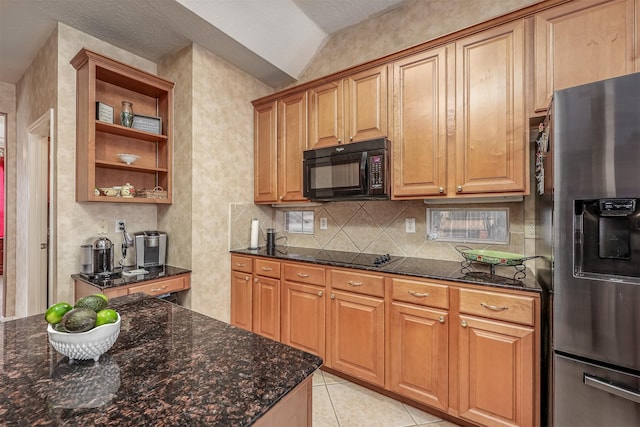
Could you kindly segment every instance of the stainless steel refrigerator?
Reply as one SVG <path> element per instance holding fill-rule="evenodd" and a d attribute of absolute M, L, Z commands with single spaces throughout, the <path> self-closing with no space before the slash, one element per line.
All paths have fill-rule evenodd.
<path fill-rule="evenodd" d="M 536 267 L 538 280 L 551 290 L 549 368 L 549 420 L 556 426 L 640 426 L 640 73 L 555 91 L 551 112 L 551 130 L 549 142 L 537 155 L 543 183 L 537 190 L 536 209 L 539 236 L 536 246 L 538 255 L 543 255 Z"/>

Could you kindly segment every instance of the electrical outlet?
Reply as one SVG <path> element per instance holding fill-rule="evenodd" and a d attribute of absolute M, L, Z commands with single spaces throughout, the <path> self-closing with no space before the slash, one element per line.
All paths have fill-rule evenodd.
<path fill-rule="evenodd" d="M 125 231 L 125 220 L 123 219 L 116 219 L 115 222 L 115 232 L 120 232 Z"/>
<path fill-rule="evenodd" d="M 107 220 L 103 219 L 102 219 L 98 221 L 97 234 L 107 234 L 108 232 Z"/>
<path fill-rule="evenodd" d="M 535 220 L 525 220 L 525 225 L 524 223 L 525 231 L 525 238 L 534 239 L 536 238 L 536 233 Z"/>
<path fill-rule="evenodd" d="M 405 225 L 406 233 L 416 233 L 415 218 L 406 218 L 405 221 Z"/>
<path fill-rule="evenodd" d="M 320 229 L 323 230 L 327 230 L 327 218 L 325 217 L 321 217 L 320 220 Z"/>

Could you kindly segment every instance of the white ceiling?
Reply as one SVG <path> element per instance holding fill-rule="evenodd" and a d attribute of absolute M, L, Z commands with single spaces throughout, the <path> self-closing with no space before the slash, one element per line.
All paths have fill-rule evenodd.
<path fill-rule="evenodd" d="M 57 21 L 157 63 L 164 57 L 194 42 L 273 87 L 278 87 L 296 80 L 330 34 L 397 6 L 405 0 L 90 0 L 0 0 L 0 81 L 16 83 L 54 29 Z"/>

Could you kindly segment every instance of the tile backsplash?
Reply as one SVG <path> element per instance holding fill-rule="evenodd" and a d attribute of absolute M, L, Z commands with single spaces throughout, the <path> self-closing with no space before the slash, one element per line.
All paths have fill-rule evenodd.
<path fill-rule="evenodd" d="M 286 244 L 289 246 L 370 253 L 456 261 L 462 258 L 455 248 L 458 243 L 427 240 L 426 233 L 426 213 L 427 205 L 421 200 L 414 201 L 388 201 L 332 202 L 318 206 L 297 208 L 288 210 L 314 210 L 314 234 L 300 234 L 283 232 L 283 208 L 274 208 L 268 205 L 238 204 L 230 204 L 230 250 L 249 247 L 251 219 L 255 218 L 259 220 L 261 232 L 260 244 L 264 246 L 264 238 L 267 228 L 275 228 L 279 237 L 286 237 Z M 492 207 L 509 207 L 510 229 L 508 245 L 473 245 L 474 248 L 484 248 L 517 253 L 525 253 L 524 227 L 524 202 L 496 203 Z M 415 218 L 415 233 L 406 233 L 405 228 L 405 218 Z M 487 204 L 470 204 L 464 204 L 465 208 L 487 208 Z M 320 218 L 327 218 L 327 229 L 320 230 Z"/>

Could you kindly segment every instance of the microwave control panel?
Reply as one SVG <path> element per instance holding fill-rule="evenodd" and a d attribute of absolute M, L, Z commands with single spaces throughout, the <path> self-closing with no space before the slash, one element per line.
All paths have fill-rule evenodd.
<path fill-rule="evenodd" d="M 369 163 L 370 167 L 369 172 L 369 185 L 370 189 L 384 189 L 384 155 L 375 155 L 369 157 Z"/>

